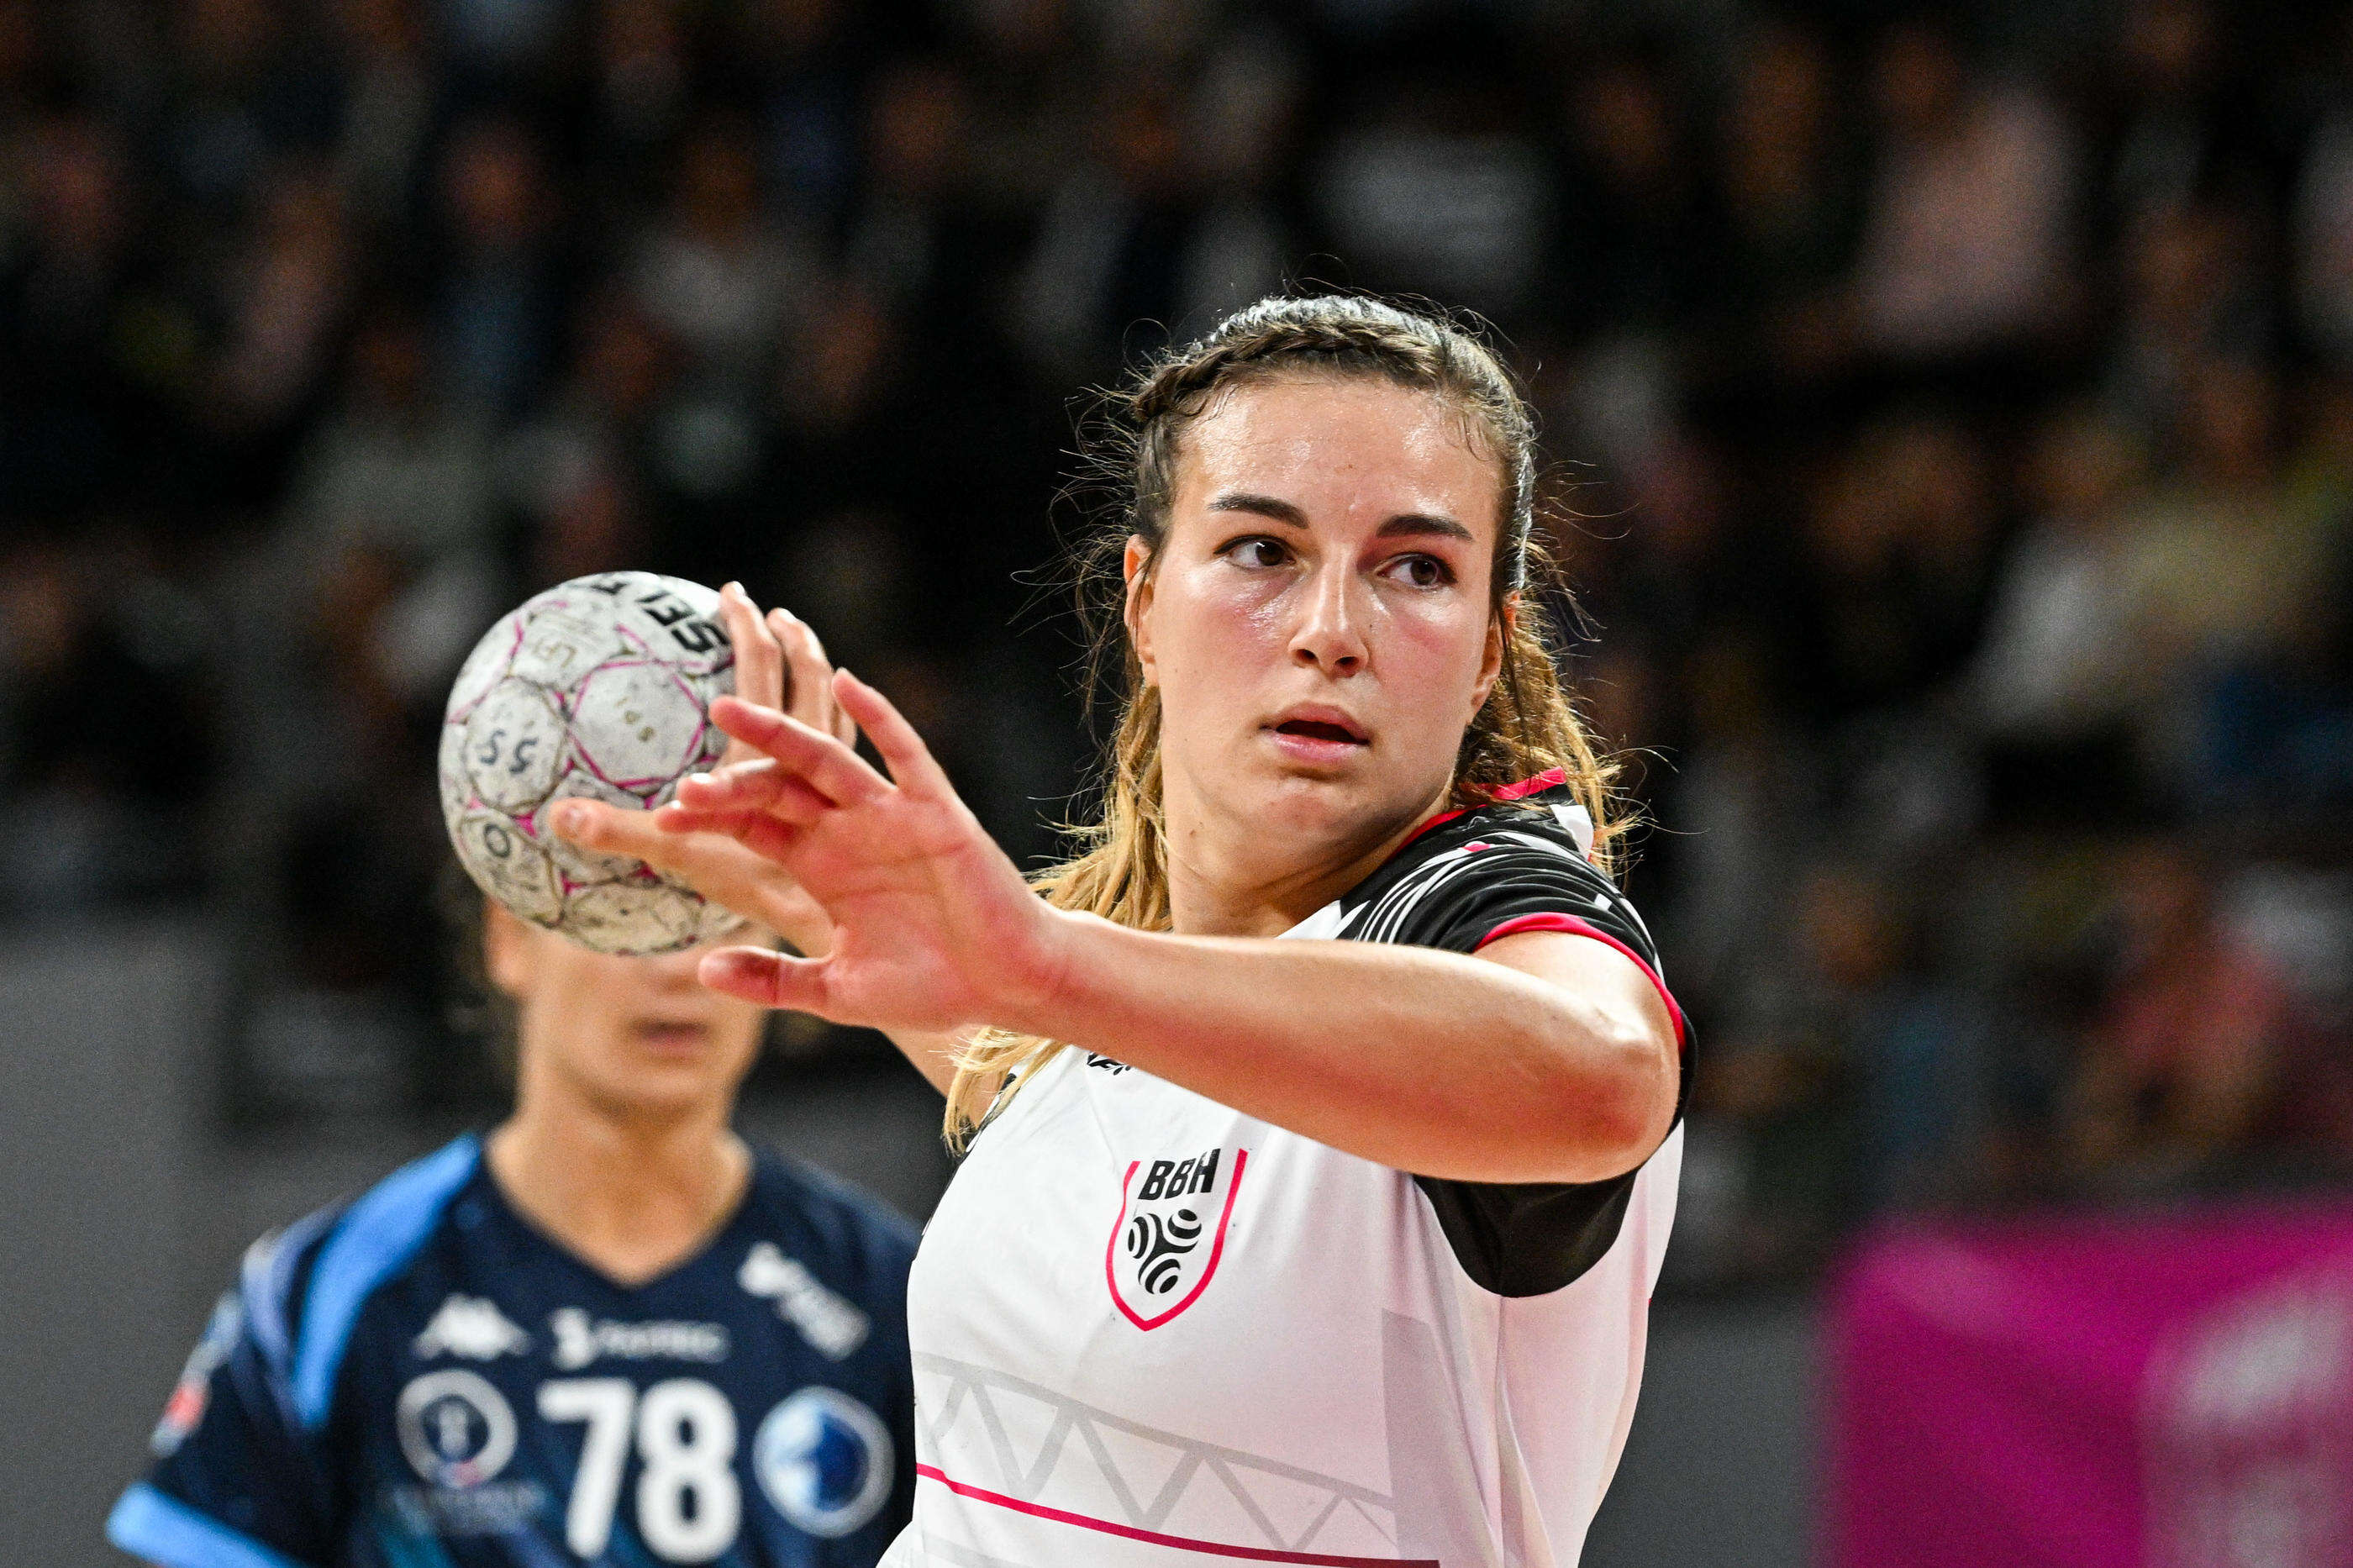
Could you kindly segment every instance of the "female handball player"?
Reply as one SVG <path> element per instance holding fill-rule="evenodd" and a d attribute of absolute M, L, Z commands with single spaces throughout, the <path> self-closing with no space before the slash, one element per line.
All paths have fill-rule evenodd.
<path fill-rule="evenodd" d="M 907 1520 L 914 1484 L 904 1290 L 915 1232 L 881 1205 L 801 1165 L 750 1150 L 729 1128 L 736 1092 L 758 1051 L 765 1013 L 696 983 L 700 950 L 651 958 L 601 955 L 487 905 L 482 940 L 488 978 L 512 1004 L 518 1090 L 512 1115 L 484 1139 L 469 1135 L 394 1174 L 353 1202 L 325 1210 L 256 1244 L 187 1363 L 153 1439 L 156 1461 L 108 1521 L 116 1546 L 166 1568 L 553 1568 L 561 1564 L 718 1563 L 733 1568 L 868 1568 Z M 775 702 L 782 679 L 754 651 L 743 687 Z M 822 729 L 837 725 L 823 691 L 813 687 L 797 712 Z"/>
<path fill-rule="evenodd" d="M 1119 403 L 1125 500 L 1114 531 L 1125 702 L 1086 852 L 1029 886 L 983 831 L 901 714 L 788 626 L 795 689 L 825 682 L 889 768 L 884 777 L 835 735 L 756 702 L 722 700 L 719 721 L 761 755 L 682 784 L 677 804 L 648 815 L 568 802 L 554 826 L 588 847 L 652 859 L 790 939 L 805 957 L 740 946 L 704 958 L 702 981 L 732 996 L 885 1030 L 947 1096 L 950 1135 L 969 1149 L 917 1255 L 909 1297 L 920 1476 L 913 1522 L 884 1560 L 891 1564 L 1138 1568 L 1184 1562 L 1571 1565 L 1626 1436 L 1679 1169 L 1683 1026 L 1644 928 L 1607 873 L 1614 829 L 1605 780 L 1546 652 L 1531 416 L 1497 358 L 1451 324 L 1357 298 L 1263 300 L 1144 374 Z M 740 647 L 767 637 L 749 605 L 729 605 Z"/>

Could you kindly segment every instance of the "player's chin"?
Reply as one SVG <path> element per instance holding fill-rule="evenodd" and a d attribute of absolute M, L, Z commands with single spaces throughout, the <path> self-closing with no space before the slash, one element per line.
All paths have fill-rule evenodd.
<path fill-rule="evenodd" d="M 1273 831 L 1326 837 L 1376 813 L 1383 793 L 1366 769 L 1342 767 L 1304 769 L 1283 766 L 1261 774 L 1250 791 L 1250 815 Z"/>
<path fill-rule="evenodd" d="M 597 1073 L 597 1097 L 624 1116 L 662 1118 L 689 1114 L 731 1093 L 740 1074 L 733 1062 L 723 1060 L 716 1050 L 694 1058 L 673 1052 L 639 1049 L 632 1043 L 606 1059 Z"/>

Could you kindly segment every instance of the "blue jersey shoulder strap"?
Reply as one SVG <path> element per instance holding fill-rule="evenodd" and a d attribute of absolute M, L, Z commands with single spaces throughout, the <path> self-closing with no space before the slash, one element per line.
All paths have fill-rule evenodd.
<path fill-rule="evenodd" d="M 437 1225 L 448 1201 L 472 1177 L 480 1158 L 480 1141 L 469 1134 L 393 1173 L 347 1209 L 320 1250 L 304 1302 L 293 1355 L 292 1388 L 296 1415 L 305 1427 L 316 1429 L 326 1422 L 336 1377 L 353 1326 L 368 1298 L 413 1258 Z"/>
<path fill-rule="evenodd" d="M 293 1350 L 289 1314 L 301 1265 L 321 1238 L 343 1215 L 345 1206 L 338 1205 L 316 1212 L 277 1232 L 259 1237 L 248 1249 L 241 1262 L 238 1290 L 246 1329 L 263 1355 L 267 1366 L 281 1383 L 290 1382 Z"/>

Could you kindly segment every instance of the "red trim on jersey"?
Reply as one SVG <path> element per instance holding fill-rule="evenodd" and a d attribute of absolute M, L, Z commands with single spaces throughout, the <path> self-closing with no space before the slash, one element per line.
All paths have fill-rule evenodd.
<path fill-rule="evenodd" d="M 1498 924 L 1482 938 L 1473 952 L 1504 937 L 1534 931 L 1556 931 L 1599 940 L 1631 960 L 1656 988 L 1672 1021 L 1679 1052 L 1686 1048 L 1687 1026 L 1683 1013 L 1660 976 L 1643 958 L 1621 940 L 1575 917 L 1561 913 L 1543 912 L 1519 916 Z"/>
<path fill-rule="evenodd" d="M 1246 1166 L 1248 1150 L 1237 1149 L 1226 1199 L 1219 1219 L 1209 1258 L 1201 1278 L 1185 1297 L 1165 1311 L 1148 1320 L 1138 1315 L 1121 1297 L 1116 1281 L 1115 1258 L 1118 1242 L 1125 1226 L 1128 1194 L 1141 1161 L 1132 1161 L 1123 1179 L 1121 1208 L 1106 1246 L 1105 1267 L 1107 1286 L 1116 1307 L 1140 1330 L 1148 1331 L 1166 1322 L 1190 1306 L 1198 1298 L 1215 1274 L 1221 1257 L 1227 1225 Z"/>
<path fill-rule="evenodd" d="M 1332 1568 L 1442 1568 L 1438 1560 L 1362 1557 L 1303 1552 L 1225 1543 L 1171 1535 L 1022 1500 L 950 1479 L 934 1465 L 917 1463 L 916 1475 L 939 1482 L 959 1496 L 1001 1507 L 1016 1512 L 1176 1550 L 1244 1560 Z"/>
<path fill-rule="evenodd" d="M 1565 769 L 1555 768 L 1524 780 L 1498 787 L 1488 797 L 1491 802 L 1516 800 L 1567 783 Z M 1468 814 L 1472 808 L 1459 808 L 1435 815 L 1419 826 L 1406 842 L 1409 844 L 1435 827 Z"/>

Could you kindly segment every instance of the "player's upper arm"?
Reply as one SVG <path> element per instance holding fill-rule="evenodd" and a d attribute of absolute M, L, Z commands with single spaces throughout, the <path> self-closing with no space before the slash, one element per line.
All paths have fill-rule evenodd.
<path fill-rule="evenodd" d="M 1501 937 L 1481 948 L 1476 955 L 1561 988 L 1599 1014 L 1605 1029 L 1588 1033 L 1582 1043 L 1590 1067 L 1621 1093 L 1621 1116 L 1609 1120 L 1624 1141 L 1628 1169 L 1650 1157 L 1672 1127 L 1679 1093 L 1681 1070 L 1678 1029 L 1666 994 L 1649 970 L 1634 958 L 1604 942 L 1559 931 L 1530 930 Z M 1607 1051 L 1606 1061 L 1591 1061 L 1596 1047 Z"/>

